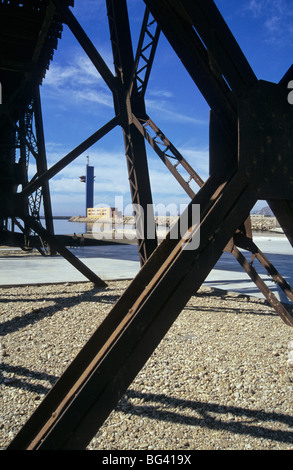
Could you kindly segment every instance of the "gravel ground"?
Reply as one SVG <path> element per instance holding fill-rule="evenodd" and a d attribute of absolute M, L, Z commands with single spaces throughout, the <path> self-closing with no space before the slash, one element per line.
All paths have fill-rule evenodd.
<path fill-rule="evenodd" d="M 259 299 L 202 288 L 189 302 L 158 347 L 92 441 L 87 449 L 129 450 L 293 450 L 293 368 L 288 359 L 288 346 L 293 338 L 293 330 L 285 325 L 266 302 Z M 1 340 L 0 388 L 1 392 L 0 450 L 5 448 L 109 311 L 113 304 L 125 290 L 128 281 L 110 282 L 106 289 L 95 289 L 91 283 L 68 284 L 5 288 L 0 288 Z"/>

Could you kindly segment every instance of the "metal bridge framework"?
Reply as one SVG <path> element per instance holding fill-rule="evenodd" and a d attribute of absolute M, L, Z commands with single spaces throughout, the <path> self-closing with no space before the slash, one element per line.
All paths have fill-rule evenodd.
<path fill-rule="evenodd" d="M 258 80 L 212 0 L 143 0 L 146 8 L 136 53 L 133 52 L 126 0 L 106 0 L 115 71 L 113 75 L 69 8 L 73 2 L 58 0 L 30 0 L 23 2 L 1 0 L 0 5 L 0 26 L 19 21 L 14 31 L 1 29 L 0 40 L 6 44 L 6 55 L 0 52 L 0 72 L 4 96 L 0 112 L 1 201 L 0 206 L 0 228 L 3 235 L 8 233 L 9 225 L 23 221 L 22 231 L 25 237 L 33 230 L 42 240 L 39 250 L 46 254 L 58 252 L 98 286 L 105 286 L 104 282 L 84 265 L 56 240 L 53 230 L 49 185 L 50 179 L 119 124 L 123 134 L 132 202 L 146 210 L 137 215 L 138 247 L 141 263 L 141 270 L 94 334 L 11 443 L 7 449 L 84 449 L 105 420 L 193 294 L 198 290 L 224 251 L 230 252 L 248 274 L 288 326 L 293 326 L 293 317 L 286 307 L 280 303 L 239 249 L 244 249 L 257 259 L 288 297 L 288 302 L 293 301 L 293 293 L 291 288 L 253 241 L 249 213 L 258 199 L 266 199 L 293 247 L 293 164 L 292 153 L 293 110 L 288 101 L 287 83 L 293 78 L 292 69 L 276 84 Z M 114 118 L 47 170 L 39 88 L 64 24 L 68 26 L 113 94 Z M 210 107 L 210 176 L 206 182 L 201 178 L 147 113 L 144 99 L 160 33 L 164 34 Z M 152 202 L 146 146 L 151 146 L 191 199 L 190 203 L 173 230 L 182 235 L 178 238 L 170 233 L 158 247 L 157 239 L 148 239 L 146 213 Z M 37 174 L 28 182 L 28 153 L 36 159 Z M 34 27 L 35 41 L 29 42 L 28 32 L 20 28 L 24 23 Z M 200 225 L 193 223 L 193 206 L 200 204 Z M 39 215 L 41 197 L 44 205 L 46 228 L 41 227 Z M 197 249 L 189 250 L 188 246 L 200 232 L 200 243 Z M 19 29 L 22 33 L 23 55 L 17 52 L 20 39 Z M 189 185 L 194 180 L 200 189 L 196 193 Z M 8 82 L 11 86 L 10 94 L 5 95 Z M 16 148 L 20 158 L 16 164 Z"/>

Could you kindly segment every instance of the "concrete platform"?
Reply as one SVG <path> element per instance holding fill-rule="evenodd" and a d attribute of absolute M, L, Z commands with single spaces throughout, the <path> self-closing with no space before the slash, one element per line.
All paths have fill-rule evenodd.
<path fill-rule="evenodd" d="M 0 286 L 37 284 L 88 281 L 85 277 L 63 258 L 59 256 L 50 257 L 32 256 L 4 256 L 5 252 L 0 250 Z M 114 280 L 131 279 L 136 275 L 140 268 L 139 260 L 136 245 L 108 245 L 110 246 L 80 247 L 70 250 L 100 277 L 105 280 Z M 233 291 L 251 296 L 264 297 L 231 254 L 225 252 L 215 267 L 205 281 L 204 285 L 229 291 Z M 286 237 L 274 234 L 270 236 L 258 236 L 254 238 L 255 242 L 289 284 L 293 287 L 293 250 Z M 271 290 L 275 293 L 279 300 L 287 302 L 287 298 L 271 279 L 260 263 L 256 260 L 253 265 Z"/>

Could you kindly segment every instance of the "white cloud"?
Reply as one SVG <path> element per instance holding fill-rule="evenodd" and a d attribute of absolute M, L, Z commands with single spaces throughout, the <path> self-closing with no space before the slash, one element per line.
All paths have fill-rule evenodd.
<path fill-rule="evenodd" d="M 158 97 L 158 96 L 162 98 L 162 97 L 167 98 L 172 98 L 174 97 L 174 93 L 168 90 L 162 89 L 156 89 L 154 90 L 150 90 L 149 95 L 150 93 L 150 96 Z"/>
<path fill-rule="evenodd" d="M 126 165 L 126 159 L 123 152 L 107 152 L 102 149 L 100 150 L 90 150 L 90 165 L 94 166 L 95 170 L 95 187 L 98 192 L 107 192 L 123 194 L 129 190 Z M 78 159 L 67 166 L 54 177 L 51 181 L 51 189 L 52 193 L 78 194 L 83 194 L 85 191 L 85 185 L 81 183 L 79 177 L 85 175 L 86 158 L 82 154 Z M 52 165 L 67 153 L 66 150 L 63 152 L 48 152 L 48 159 Z"/>
<path fill-rule="evenodd" d="M 195 150 L 192 148 L 186 148 L 184 149 L 180 149 L 182 154 L 201 178 L 205 181 L 208 178 L 209 174 L 209 149 Z"/>
<path fill-rule="evenodd" d="M 69 58 L 70 63 L 61 64 L 56 62 L 52 62 L 48 71 L 44 82 L 45 86 L 56 87 L 65 86 L 68 82 L 74 85 L 88 85 L 95 84 L 97 80 L 101 80 L 101 76 L 99 74 L 96 70 L 91 61 L 85 56 L 80 53 L 76 53 L 71 60 Z"/>
<path fill-rule="evenodd" d="M 70 54 L 66 63 L 54 62 L 53 61 L 46 75 L 43 86 L 43 96 L 51 100 L 53 99 L 58 102 L 58 106 L 66 107 L 83 102 L 90 103 L 98 103 L 107 107 L 113 108 L 113 103 L 112 94 L 91 61 L 79 51 Z"/>
<path fill-rule="evenodd" d="M 287 4 L 287 0 L 251 0 L 242 8 L 245 10 L 252 12 L 255 17 L 265 14 L 271 15 L 272 13 L 280 15 L 284 15 L 284 13 L 286 13 Z"/>
<path fill-rule="evenodd" d="M 146 99 L 146 103 L 147 111 L 154 111 L 159 114 L 161 118 L 165 120 L 174 122 L 179 123 L 187 123 L 197 125 L 207 125 L 208 121 L 182 113 L 178 113 L 178 109 L 174 110 L 173 111 L 171 103 L 165 100 L 156 100 Z"/>
<path fill-rule="evenodd" d="M 251 0 L 242 8 L 245 10 L 249 11 L 256 17 L 260 15 L 262 11 L 264 5 L 262 4 L 264 3 L 263 0 Z"/>
<path fill-rule="evenodd" d="M 250 0 L 242 9 L 243 12 L 252 14 L 255 19 L 261 20 L 266 32 L 266 42 L 273 44 L 281 45 L 286 43 L 290 40 L 292 40 L 293 30 L 293 24 L 292 2 L 288 0 Z"/>

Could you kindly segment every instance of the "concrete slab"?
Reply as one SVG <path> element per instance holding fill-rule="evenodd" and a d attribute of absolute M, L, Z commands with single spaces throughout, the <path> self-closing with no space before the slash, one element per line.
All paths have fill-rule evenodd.
<path fill-rule="evenodd" d="M 68 282 L 80 282 L 88 280 L 64 259 L 59 256 L 45 258 L 40 256 L 6 257 L 0 252 L 0 286 L 9 285 L 21 285 Z M 137 247 L 133 245 L 117 245 L 113 246 L 81 247 L 70 250 L 100 277 L 105 280 L 132 279 L 140 269 Z M 231 254 L 225 252 L 215 267 L 205 281 L 204 285 L 230 291 L 237 292 L 252 296 L 263 297 L 258 289 Z M 255 236 L 254 241 L 267 256 L 271 262 L 292 287 L 293 283 L 293 250 L 287 239 L 283 236 L 277 235 L 267 236 Z M 275 293 L 279 300 L 287 302 L 287 298 L 275 284 L 259 262 L 255 260 L 253 265 L 271 290 Z"/>
<path fill-rule="evenodd" d="M 12 257 L 2 257 L 0 252 L 0 285 L 25 285 L 51 283 L 74 282 L 82 282 L 88 280 L 82 274 L 63 258 L 59 256 L 47 257 L 36 256 Z M 84 247 L 69 250 L 74 254 L 86 265 L 101 278 L 105 280 L 132 279 L 136 274 L 140 268 L 138 257 L 134 249 L 136 247 L 126 246 L 124 250 L 119 245 L 116 250 L 106 247 Z"/>

